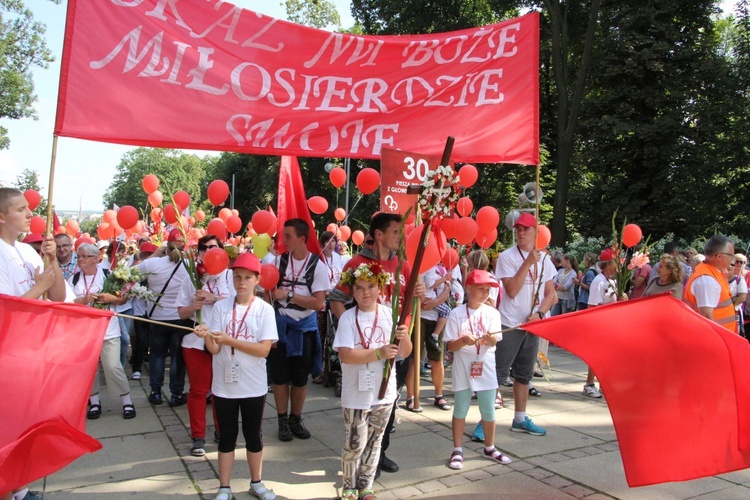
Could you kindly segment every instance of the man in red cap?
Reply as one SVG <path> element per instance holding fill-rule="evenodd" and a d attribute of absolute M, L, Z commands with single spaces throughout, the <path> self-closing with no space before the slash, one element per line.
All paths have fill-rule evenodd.
<path fill-rule="evenodd" d="M 512 366 L 514 375 L 513 393 L 515 413 L 511 431 L 522 432 L 537 436 L 546 435 L 546 430 L 536 425 L 526 414 L 526 407 L 529 395 L 529 386 L 536 364 L 539 342 L 538 337 L 517 327 L 526 323 L 543 319 L 557 301 L 553 280 L 557 272 L 547 253 L 536 248 L 537 222 L 535 217 L 527 213 L 521 213 L 514 225 L 517 245 L 506 250 L 499 256 L 495 271 L 495 277 L 501 281 L 504 288 L 504 293 L 500 306 L 503 328 L 516 328 L 503 334 L 503 340 L 497 343 L 496 358 L 496 370 L 499 383 L 506 380 Z"/>

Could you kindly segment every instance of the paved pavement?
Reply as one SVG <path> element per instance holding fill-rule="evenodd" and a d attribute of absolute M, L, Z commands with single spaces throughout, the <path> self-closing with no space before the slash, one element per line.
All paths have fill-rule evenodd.
<path fill-rule="evenodd" d="M 481 459 L 477 452 L 482 445 L 466 440 L 464 470 L 454 471 L 446 466 L 452 447 L 449 412 L 431 406 L 432 387 L 429 379 L 422 379 L 424 413 L 414 414 L 400 409 L 388 456 L 402 467 L 399 473 L 382 475 L 374 486 L 379 499 L 408 498 L 563 498 L 743 498 L 750 498 L 750 470 L 686 482 L 631 489 L 627 486 L 612 421 L 604 400 L 593 400 L 580 395 L 587 368 L 577 357 L 551 346 L 549 357 L 553 367 L 550 381 L 535 379 L 544 397 L 531 399 L 527 410 L 537 424 L 549 430 L 547 436 L 539 437 L 509 432 L 513 413 L 510 389 L 503 391 L 507 408 L 498 411 L 496 445 L 515 460 L 507 467 Z M 130 381 L 138 417 L 132 420 L 122 420 L 119 398 L 102 393 L 103 415 L 99 420 L 88 422 L 87 431 L 103 443 L 103 450 L 83 457 L 60 472 L 34 484 L 31 489 L 44 490 L 46 499 L 138 498 L 213 498 L 218 486 L 217 446 L 209 439 L 205 458 L 190 456 L 189 422 L 185 405 L 174 410 L 165 404 L 153 407 L 147 402 L 148 376 L 139 382 Z M 305 411 L 306 423 L 313 438 L 283 443 L 278 440 L 273 397 L 269 394 L 265 418 L 264 482 L 282 498 L 337 498 L 341 491 L 339 454 L 344 440 L 339 398 L 334 397 L 332 389 L 310 384 Z M 247 492 L 250 474 L 244 459 L 244 447 L 238 447 L 232 485 L 237 499 L 253 498 Z M 480 417 L 475 401 L 467 419 L 467 434 Z M 696 450 L 696 460 L 700 460 L 700 450 Z"/>

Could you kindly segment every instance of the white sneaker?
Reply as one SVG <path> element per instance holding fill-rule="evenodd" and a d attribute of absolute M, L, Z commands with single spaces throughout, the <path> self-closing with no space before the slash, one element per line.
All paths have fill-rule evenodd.
<path fill-rule="evenodd" d="M 137 381 L 141 379 L 141 373 L 136 371 L 130 377 L 129 376 L 130 380 L 135 380 Z"/>
<path fill-rule="evenodd" d="M 583 395 L 584 395 L 591 398 L 602 398 L 602 394 L 597 388 L 594 384 L 585 384 L 583 390 Z"/>

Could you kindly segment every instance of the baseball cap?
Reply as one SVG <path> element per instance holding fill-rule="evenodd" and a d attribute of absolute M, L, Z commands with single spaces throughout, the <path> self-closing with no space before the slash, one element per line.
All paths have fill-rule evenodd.
<path fill-rule="evenodd" d="M 98 249 L 100 250 L 108 247 L 109 246 L 109 242 L 106 240 L 99 240 L 97 244 Z"/>
<path fill-rule="evenodd" d="M 240 254 L 231 266 L 232 269 L 237 268 L 243 268 L 253 272 L 260 273 L 261 271 L 261 265 L 260 261 L 257 256 L 248 252 Z"/>
<path fill-rule="evenodd" d="M 29 233 L 21 242 L 29 244 L 30 243 L 39 243 L 44 241 L 44 239 L 42 235 L 34 233 Z"/>
<path fill-rule="evenodd" d="M 599 261 L 602 262 L 607 262 L 612 260 L 615 258 L 615 254 L 614 250 L 610 248 L 605 248 L 607 249 L 602 250 L 599 257 Z"/>
<path fill-rule="evenodd" d="M 150 242 L 142 242 L 138 250 L 142 253 L 154 253 L 158 248 L 157 246 Z"/>
<path fill-rule="evenodd" d="M 473 285 L 489 284 L 492 287 L 499 287 L 498 282 L 485 270 L 475 269 L 469 273 L 466 279 L 466 286 Z"/>
<path fill-rule="evenodd" d="M 167 241 L 170 242 L 181 242 L 182 240 L 182 235 L 179 229 L 172 229 L 168 236 Z"/>
<path fill-rule="evenodd" d="M 524 212 L 518 218 L 515 222 L 514 227 L 518 226 L 529 227 L 537 227 L 537 219 L 532 215 L 528 213 Z"/>
<path fill-rule="evenodd" d="M 92 238 L 88 237 L 81 237 L 76 239 L 74 246 L 75 251 L 77 251 L 80 246 L 85 243 L 86 244 L 92 244 L 96 245 L 96 243 Z"/>

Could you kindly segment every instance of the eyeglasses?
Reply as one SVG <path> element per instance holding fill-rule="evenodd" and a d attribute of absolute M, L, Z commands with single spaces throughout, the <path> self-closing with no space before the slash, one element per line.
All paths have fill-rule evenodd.
<path fill-rule="evenodd" d="M 97 257 L 98 259 L 98 255 L 80 255 L 79 253 L 78 258 L 81 259 L 88 258 L 92 258 Z"/>
<path fill-rule="evenodd" d="M 209 245 L 203 246 L 199 248 L 199 251 L 206 251 L 209 249 L 215 248 L 219 248 L 219 246 L 214 244 L 215 245 Z"/>
<path fill-rule="evenodd" d="M 734 254 L 725 252 L 719 252 L 719 253 L 729 257 L 734 258 Z"/>
<path fill-rule="evenodd" d="M 746 264 L 746 261 L 740 260 L 738 260 L 733 263 L 734 266 Z"/>

